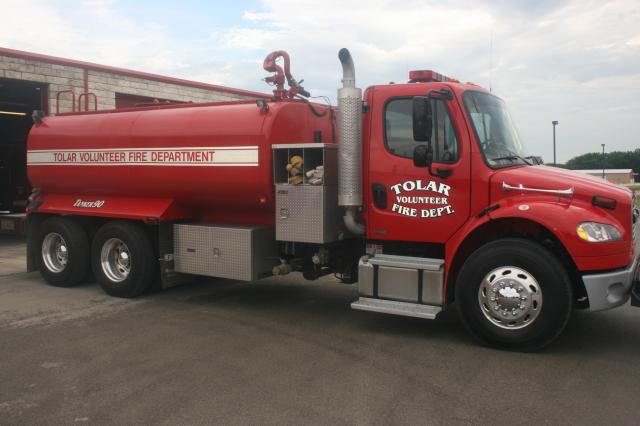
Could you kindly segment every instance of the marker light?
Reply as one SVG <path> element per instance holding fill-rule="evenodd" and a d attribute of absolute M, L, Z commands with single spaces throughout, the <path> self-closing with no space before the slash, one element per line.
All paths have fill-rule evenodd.
<path fill-rule="evenodd" d="M 609 197 L 599 196 L 597 195 L 592 197 L 592 204 L 596 206 L 611 210 L 615 210 L 617 203 L 615 199 L 607 198 Z"/>
<path fill-rule="evenodd" d="M 611 225 L 592 222 L 584 222 L 579 224 L 576 231 L 578 236 L 585 241 L 590 242 L 597 242 L 618 241 L 622 239 L 620 232 L 615 226 Z"/>
<path fill-rule="evenodd" d="M 431 70 L 414 70 L 409 72 L 409 83 L 424 82 L 457 82 L 457 80 L 448 77 L 438 73 Z"/>

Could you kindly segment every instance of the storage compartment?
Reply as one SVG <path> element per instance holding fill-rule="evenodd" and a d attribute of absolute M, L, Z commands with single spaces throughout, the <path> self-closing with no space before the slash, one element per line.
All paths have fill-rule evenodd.
<path fill-rule="evenodd" d="M 292 157 L 299 156 L 302 160 L 302 165 L 301 170 L 302 182 L 298 185 L 311 185 L 312 176 L 307 175 L 321 166 L 323 172 L 323 176 L 322 183 L 313 186 L 333 186 L 337 185 L 337 144 L 309 143 L 304 144 L 277 144 L 272 146 L 273 150 L 273 173 L 275 185 L 285 184 L 289 184 L 290 172 L 287 168 L 287 165 L 292 163 Z"/>
<path fill-rule="evenodd" d="M 281 241 L 290 241 L 322 244 L 338 240 L 344 231 L 337 203 L 337 186 L 283 185 L 276 185 L 276 240 Z"/>
<path fill-rule="evenodd" d="M 362 257 L 359 263 L 359 274 L 358 289 L 361 296 L 440 306 L 442 302 L 443 269 L 444 261 L 440 259 L 434 259 L 380 254 L 370 258 Z"/>
<path fill-rule="evenodd" d="M 312 144 L 285 144 L 273 146 L 274 163 L 274 183 L 276 187 L 276 240 L 287 241 L 324 244 L 343 238 L 344 230 L 337 197 L 337 145 L 314 143 Z M 296 180 L 297 184 L 291 183 L 292 174 L 289 170 L 293 167 L 299 169 L 302 179 Z"/>
<path fill-rule="evenodd" d="M 271 275 L 271 268 L 280 263 L 273 228 L 219 226 L 204 224 L 174 224 L 174 268 L 176 272 L 240 280 L 251 281 Z"/>

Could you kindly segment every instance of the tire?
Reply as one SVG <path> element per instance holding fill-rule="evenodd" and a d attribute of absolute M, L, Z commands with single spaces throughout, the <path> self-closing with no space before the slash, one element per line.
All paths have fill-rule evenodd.
<path fill-rule="evenodd" d="M 59 287 L 71 287 L 79 284 L 84 281 L 88 274 L 90 262 L 89 251 L 89 240 L 86 232 L 80 224 L 69 218 L 57 217 L 51 217 L 43 222 L 38 233 L 38 248 L 37 265 L 43 278 L 48 284 Z"/>
<path fill-rule="evenodd" d="M 156 261 L 152 244 L 149 238 L 142 228 L 136 224 L 128 222 L 117 221 L 107 223 L 99 229 L 94 238 L 91 249 L 92 269 L 97 281 L 106 293 L 115 297 L 132 298 L 140 295 L 148 288 L 155 278 L 156 266 Z"/>
<path fill-rule="evenodd" d="M 573 306 L 572 286 L 566 270 L 556 257 L 541 245 L 522 239 L 510 238 L 491 242 L 477 249 L 464 263 L 456 281 L 456 300 L 461 320 L 469 333 L 484 344 L 508 350 L 529 351 L 540 350 L 552 342 L 561 334 L 569 320 Z"/>

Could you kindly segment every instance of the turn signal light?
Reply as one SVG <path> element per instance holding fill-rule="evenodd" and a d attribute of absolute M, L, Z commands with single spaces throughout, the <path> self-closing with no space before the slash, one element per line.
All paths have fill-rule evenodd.
<path fill-rule="evenodd" d="M 578 236 L 585 241 L 590 242 L 620 241 L 622 237 L 619 230 L 613 225 L 590 222 L 584 222 L 579 224 L 576 230 Z"/>

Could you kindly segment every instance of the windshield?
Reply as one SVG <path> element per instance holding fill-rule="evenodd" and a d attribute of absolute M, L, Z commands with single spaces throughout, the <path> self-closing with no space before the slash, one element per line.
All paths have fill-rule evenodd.
<path fill-rule="evenodd" d="M 488 93 L 469 91 L 463 94 L 465 106 L 473 124 L 480 147 L 489 166 L 496 168 L 520 164 L 529 164 L 525 150 L 519 138 L 512 121 L 505 107 L 504 101 Z"/>

